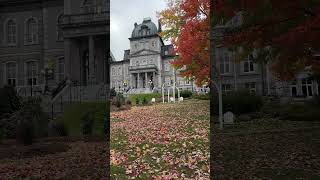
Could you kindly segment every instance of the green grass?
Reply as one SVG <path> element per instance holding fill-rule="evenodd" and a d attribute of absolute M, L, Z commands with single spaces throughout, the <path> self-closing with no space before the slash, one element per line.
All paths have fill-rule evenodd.
<path fill-rule="evenodd" d="M 62 121 L 65 125 L 68 131 L 69 135 L 74 136 L 78 136 L 82 134 L 81 125 L 82 127 L 82 118 L 89 112 L 94 112 L 94 117 L 93 134 L 96 135 L 103 135 L 104 127 L 104 119 L 106 115 L 107 110 L 106 103 L 81 103 L 77 104 L 73 104 L 68 106 L 65 111 L 60 121 Z"/>

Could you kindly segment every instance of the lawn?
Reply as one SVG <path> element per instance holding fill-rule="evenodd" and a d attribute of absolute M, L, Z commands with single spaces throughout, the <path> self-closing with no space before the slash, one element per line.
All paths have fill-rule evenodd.
<path fill-rule="evenodd" d="M 221 130 L 218 129 L 218 125 L 216 125 L 212 143 L 214 155 L 212 159 L 212 165 L 214 169 L 213 175 L 215 179 L 227 179 L 231 178 L 236 179 L 320 179 L 320 123 L 315 122 L 293 121 L 288 121 L 273 119 L 261 119 L 252 121 L 239 123 L 233 126 L 228 126 Z"/>
<path fill-rule="evenodd" d="M 174 178 L 181 179 L 185 178 L 196 179 L 209 179 L 209 101 L 203 100 L 190 100 L 181 103 L 171 104 L 158 104 L 150 106 L 142 106 L 134 107 L 129 110 L 111 113 L 111 142 L 110 146 L 111 158 L 111 179 L 127 179 L 131 178 L 144 179 L 170 179 Z"/>

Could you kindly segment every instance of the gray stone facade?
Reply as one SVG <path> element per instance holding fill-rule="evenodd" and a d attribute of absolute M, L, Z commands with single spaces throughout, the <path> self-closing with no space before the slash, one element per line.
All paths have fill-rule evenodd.
<path fill-rule="evenodd" d="M 174 70 L 170 63 L 174 60 L 175 56 L 173 53 L 173 45 L 166 45 L 158 34 L 161 30 L 161 25 L 158 27 L 152 22 L 150 18 L 145 18 L 141 24 L 135 23 L 131 37 L 129 38 L 130 42 L 130 49 L 124 51 L 124 58 L 120 61 L 113 60 L 110 67 L 111 87 L 116 89 L 116 91 L 123 91 L 135 93 L 149 92 L 153 90 L 160 90 L 163 85 L 166 87 L 171 86 L 175 81 L 177 87 L 181 89 L 187 89 L 192 90 L 196 86 L 185 78 L 179 76 L 179 72 Z"/>
<path fill-rule="evenodd" d="M 51 89 L 55 87 L 62 81 L 67 79 L 84 85 L 102 83 L 106 83 L 108 46 L 109 30 L 109 23 L 108 0 L 22 0 L 17 1 L 9 0 L 0 0 L 0 87 L 9 84 L 17 87 L 18 91 L 27 91 L 31 87 L 36 91 L 42 91 L 44 84 L 48 84 Z"/>
<path fill-rule="evenodd" d="M 309 78 L 310 70 L 309 72 L 307 68 L 305 71 L 299 73 L 294 80 L 290 81 L 282 81 L 274 75 L 271 68 L 271 64 L 261 63 L 258 64 L 253 62 L 254 52 L 246 58 L 241 60 L 240 62 L 236 62 L 234 57 L 236 56 L 235 52 L 229 50 L 223 46 L 215 48 L 214 58 L 215 60 L 213 64 L 216 69 L 221 72 L 222 82 L 222 91 L 226 93 L 231 91 L 244 90 L 248 90 L 251 92 L 261 95 L 270 95 L 282 97 L 305 97 L 309 98 L 315 95 L 320 95 L 320 83 L 315 80 Z M 223 26 L 215 26 L 215 32 L 211 35 L 219 38 L 223 35 L 224 29 L 233 26 L 239 26 L 242 22 L 242 17 L 240 12 L 238 15 L 233 18 Z"/>

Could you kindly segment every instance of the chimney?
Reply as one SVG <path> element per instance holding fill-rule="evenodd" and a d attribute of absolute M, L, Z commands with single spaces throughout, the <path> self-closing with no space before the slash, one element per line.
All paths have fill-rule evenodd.
<path fill-rule="evenodd" d="M 138 25 L 135 21 L 134 26 L 135 27 Z"/>

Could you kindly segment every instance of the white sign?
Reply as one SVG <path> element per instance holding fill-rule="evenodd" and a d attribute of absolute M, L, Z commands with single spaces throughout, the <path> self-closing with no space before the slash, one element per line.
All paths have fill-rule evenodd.
<path fill-rule="evenodd" d="M 154 99 L 153 97 L 151 100 L 152 103 L 155 103 L 156 101 L 155 97 Z"/>
<path fill-rule="evenodd" d="M 231 112 L 229 111 L 225 113 L 224 116 L 224 124 L 234 124 L 234 114 Z"/>

